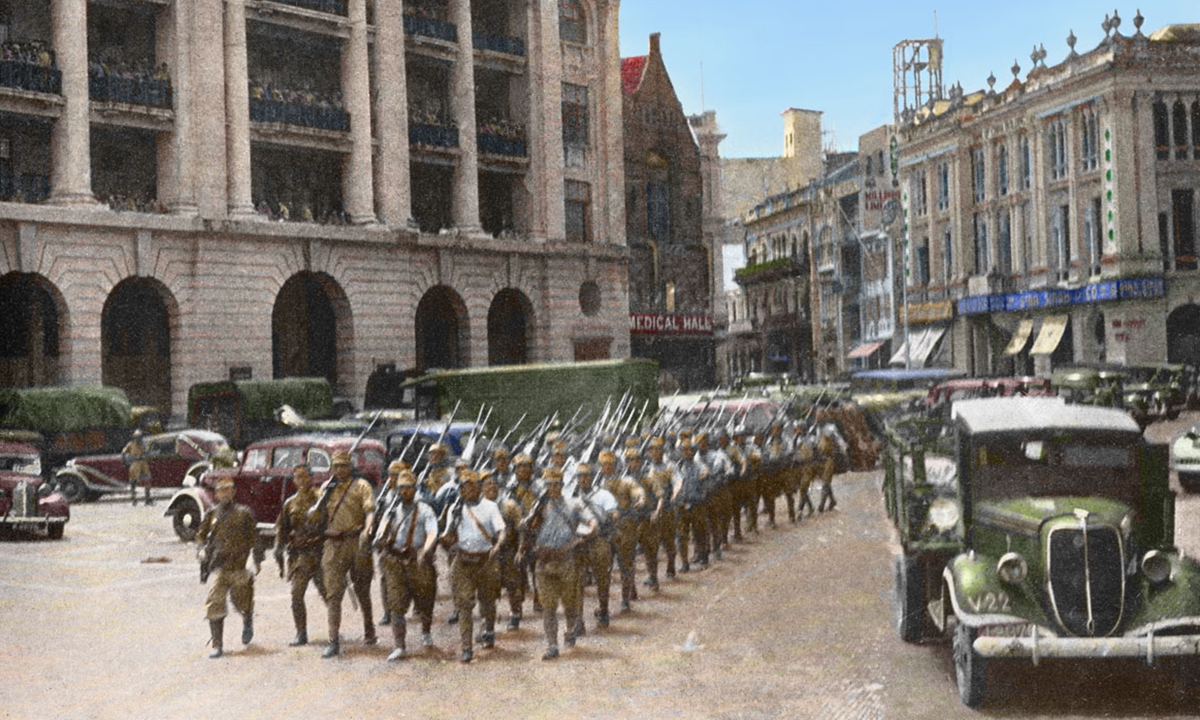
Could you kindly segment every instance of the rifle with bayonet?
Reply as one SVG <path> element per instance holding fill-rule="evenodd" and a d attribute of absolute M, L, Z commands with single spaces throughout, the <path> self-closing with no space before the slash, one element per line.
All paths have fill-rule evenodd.
<path fill-rule="evenodd" d="M 474 450 L 477 440 L 483 429 L 487 424 L 490 419 L 494 406 L 488 406 L 488 411 L 486 417 L 482 415 L 485 406 L 481 404 L 480 410 L 469 438 L 460 457 L 470 463 L 474 455 Z"/>

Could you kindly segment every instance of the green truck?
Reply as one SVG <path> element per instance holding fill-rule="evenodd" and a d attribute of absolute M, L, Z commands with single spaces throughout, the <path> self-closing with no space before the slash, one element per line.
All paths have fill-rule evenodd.
<path fill-rule="evenodd" d="M 303 418 L 310 421 L 332 419 L 334 412 L 334 399 L 332 387 L 325 378 L 287 378 L 283 379 L 203 382 L 191 386 L 188 395 L 188 423 L 191 428 L 210 430 L 224 435 L 234 448 L 243 448 L 260 439 L 284 434 L 289 431 L 276 414 L 286 404 Z"/>
<path fill-rule="evenodd" d="M 1148 443 L 1131 415 L 1119 409 L 1073 404 L 1049 396 L 964 400 L 953 405 L 951 435 L 926 424 L 893 425 L 886 448 L 884 490 L 886 509 L 897 530 L 901 550 L 893 564 L 894 623 L 903 641 L 949 640 L 961 701 L 972 708 L 982 703 L 986 693 L 988 664 L 995 662 L 1089 661 L 1107 658 L 1140 658 L 1154 664 L 1163 658 L 1200 655 L 1200 566 L 1174 548 L 1174 494 L 1169 490 L 1166 446 Z"/>
<path fill-rule="evenodd" d="M 459 405 L 457 420 L 470 421 L 480 416 L 481 407 L 490 430 L 503 433 L 525 418 L 518 435 L 531 429 L 544 418 L 557 415 L 560 422 L 566 424 L 581 408 L 578 423 L 591 412 L 589 422 L 598 421 L 610 399 L 613 409 L 628 395 L 626 406 L 649 420 L 658 410 L 658 362 L 650 359 L 625 359 L 619 360 L 517 365 L 434 371 L 406 381 L 399 386 L 404 390 L 411 389 L 417 420 L 440 419 Z"/>

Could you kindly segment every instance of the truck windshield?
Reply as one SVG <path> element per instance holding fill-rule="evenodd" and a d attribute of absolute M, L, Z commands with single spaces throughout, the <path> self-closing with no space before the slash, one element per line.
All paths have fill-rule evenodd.
<path fill-rule="evenodd" d="M 1100 495 L 1129 500 L 1137 497 L 1139 482 L 1136 446 L 1076 439 L 1054 440 L 1026 440 L 1012 439 L 976 444 L 973 458 L 974 494 L 980 499 L 1040 496 Z"/>

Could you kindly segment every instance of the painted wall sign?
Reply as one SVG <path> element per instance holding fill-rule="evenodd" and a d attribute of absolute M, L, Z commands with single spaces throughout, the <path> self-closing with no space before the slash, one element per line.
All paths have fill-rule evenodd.
<path fill-rule="evenodd" d="M 711 335 L 713 331 L 711 315 L 690 315 L 655 313 L 636 313 L 630 315 L 630 332 L 636 334 L 672 335 L 679 334 L 695 335 L 700 334 Z"/>
<path fill-rule="evenodd" d="M 1158 298 L 1165 296 L 1165 280 L 1161 278 L 1130 278 L 1090 284 L 1080 288 L 1033 291 L 1002 295 L 972 296 L 958 300 L 958 314 L 963 315 L 988 312 L 1010 312 L 1107 301 Z"/>

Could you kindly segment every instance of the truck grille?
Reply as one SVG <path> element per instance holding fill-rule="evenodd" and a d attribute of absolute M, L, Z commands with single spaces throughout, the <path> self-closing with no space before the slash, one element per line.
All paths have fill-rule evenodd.
<path fill-rule="evenodd" d="M 1088 526 L 1085 520 L 1081 527 L 1058 528 L 1051 531 L 1048 541 L 1047 556 L 1048 580 L 1053 608 L 1061 626 L 1072 635 L 1102 637 L 1111 634 L 1119 625 L 1123 610 L 1124 595 L 1123 550 L 1119 533 L 1112 526 Z"/>

